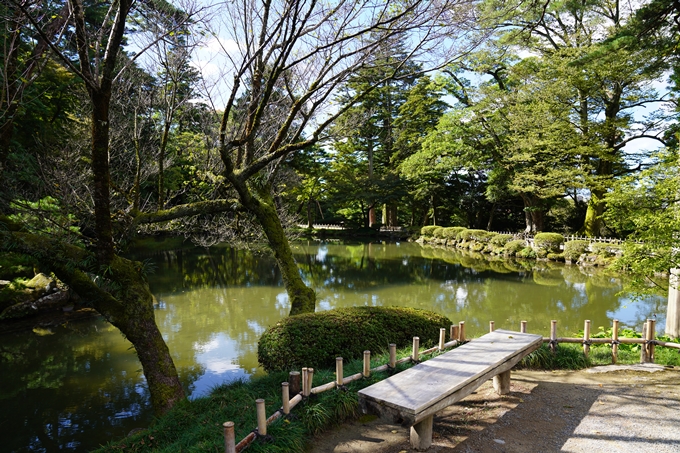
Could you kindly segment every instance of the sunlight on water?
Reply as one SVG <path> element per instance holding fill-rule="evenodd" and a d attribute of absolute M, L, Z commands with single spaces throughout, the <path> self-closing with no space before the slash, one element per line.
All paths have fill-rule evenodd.
<path fill-rule="evenodd" d="M 518 329 L 521 320 L 528 320 L 528 331 L 548 335 L 551 319 L 558 319 L 559 335 L 570 335 L 582 328 L 584 320 L 591 319 L 594 331 L 618 318 L 624 326 L 640 327 L 644 319 L 656 315 L 658 326 L 663 326 L 665 298 L 650 298 L 637 302 L 620 295 L 621 280 L 596 269 L 587 270 L 545 262 L 486 261 L 478 257 L 412 244 L 296 243 L 294 250 L 304 280 L 316 290 L 318 310 L 364 305 L 413 307 L 436 311 L 456 322 L 464 320 L 469 337 L 485 333 L 492 319 L 497 328 Z M 88 451 L 110 439 L 124 437 L 130 430 L 148 425 L 152 417 L 141 367 L 129 344 L 113 326 L 98 319 L 65 326 L 3 336 L 0 390 L 0 439 L 3 451 Z M 215 386 L 261 373 L 257 361 L 257 341 L 264 330 L 287 315 L 290 306 L 273 258 L 223 247 L 209 249 L 195 248 L 159 253 L 152 257 L 158 269 L 148 278 L 156 300 L 156 318 L 182 380 L 192 397 L 204 395 Z"/>

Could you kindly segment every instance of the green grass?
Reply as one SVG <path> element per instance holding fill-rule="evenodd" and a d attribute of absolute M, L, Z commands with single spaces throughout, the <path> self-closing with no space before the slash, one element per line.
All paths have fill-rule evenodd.
<path fill-rule="evenodd" d="M 265 398 L 267 416 L 272 415 L 281 405 L 281 382 L 287 381 L 289 374 L 279 372 L 265 375 L 247 382 L 238 382 L 217 387 L 208 396 L 179 404 L 164 416 L 156 420 L 148 429 L 119 441 L 113 442 L 96 451 L 103 452 L 224 452 L 223 422 L 234 421 L 237 443 L 257 427 L 255 399 Z M 281 418 L 268 426 L 268 438 L 255 440 L 248 448 L 248 452 L 304 452 L 307 440 L 314 434 L 324 431 L 351 418 L 359 417 L 357 391 L 389 376 L 390 372 L 372 373 L 371 378 L 357 380 L 340 389 L 333 389 L 310 397 L 296 406 L 288 419 Z M 335 380 L 335 370 L 314 370 L 313 386 L 318 386 Z M 344 377 L 362 372 L 363 360 L 356 360 L 344 364 Z M 372 358 L 371 369 L 386 363 L 390 359 L 386 353 Z M 397 358 L 411 355 L 410 347 L 397 352 Z M 397 365 L 397 371 L 409 368 L 411 363 Z"/>
<path fill-rule="evenodd" d="M 272 415 L 281 405 L 281 382 L 288 380 L 288 374 L 279 372 L 270 374 L 244 382 L 238 382 L 217 387 L 208 396 L 179 404 L 163 417 L 158 419 L 146 430 L 101 448 L 98 452 L 224 452 L 224 445 L 222 424 L 227 421 L 234 421 L 237 443 L 257 426 L 255 400 L 259 398 L 265 398 L 267 416 Z M 358 419 L 360 415 L 357 394 L 358 390 L 388 377 L 391 372 L 371 373 L 370 378 L 355 381 L 340 389 L 333 389 L 317 395 L 313 395 L 296 406 L 288 419 L 281 418 L 268 427 L 268 438 L 258 439 L 248 447 L 248 452 L 304 452 L 308 441 L 313 435 L 329 429 L 350 419 Z M 562 369 L 575 370 L 591 366 L 611 364 L 611 345 L 591 345 L 591 353 L 587 359 L 583 354 L 582 344 L 559 344 L 554 355 L 546 343 L 539 348 L 520 362 L 519 368 L 549 370 Z M 675 349 L 656 347 L 655 363 L 680 366 L 680 353 Z M 628 345 L 620 344 L 618 364 L 629 364 L 640 363 L 639 345 Z M 334 369 L 315 370 L 314 387 L 335 380 Z M 344 363 L 344 376 L 362 372 L 362 359 Z M 388 354 L 372 356 L 371 369 L 388 362 Z M 410 356 L 410 347 L 398 350 L 397 357 Z M 620 336 L 635 336 L 640 334 L 625 330 Z M 397 371 L 409 368 L 411 363 L 397 365 Z M 593 335 L 607 336 L 607 331 Z M 665 337 L 657 337 L 661 340 L 668 341 Z"/>

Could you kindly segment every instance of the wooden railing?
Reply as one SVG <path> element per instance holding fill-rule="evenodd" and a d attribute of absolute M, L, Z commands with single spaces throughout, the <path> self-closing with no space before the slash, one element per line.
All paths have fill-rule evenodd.
<path fill-rule="evenodd" d="M 445 342 L 447 329 L 441 328 L 438 346 L 419 351 L 419 337 L 414 337 L 410 356 L 396 359 L 396 344 L 389 344 L 389 359 L 388 363 L 370 369 L 370 351 L 364 351 L 362 372 L 344 378 L 342 357 L 336 357 L 336 380 L 316 387 L 311 387 L 315 369 L 303 367 L 301 372 L 293 371 L 289 373 L 289 382 L 282 382 L 282 406 L 270 416 L 266 417 L 265 399 L 256 399 L 257 422 L 258 426 L 239 442 L 235 443 L 235 424 L 230 421 L 223 424 L 225 447 L 225 453 L 239 453 L 260 436 L 267 436 L 267 426 L 282 417 L 288 416 L 294 407 L 312 394 L 318 394 L 363 378 L 370 377 L 371 373 L 395 369 L 397 364 L 419 361 L 420 356 L 442 351 L 466 342 L 465 331 L 465 322 L 461 321 L 458 325 L 452 325 L 449 329 L 449 341 Z M 619 344 L 641 344 L 641 363 L 654 363 L 655 346 L 669 347 L 680 350 L 680 343 L 660 341 L 655 339 L 655 320 L 649 318 L 643 326 L 642 338 L 622 338 L 618 337 L 619 325 L 618 319 L 613 321 L 611 338 L 591 338 L 590 320 L 585 321 L 583 338 L 557 337 L 557 321 L 552 319 L 550 336 L 542 339 L 555 354 L 559 343 L 582 343 L 584 355 L 588 356 L 591 344 L 610 344 L 612 348 L 612 364 L 617 362 Z M 520 332 L 527 333 L 527 321 L 520 321 Z M 489 321 L 489 332 L 495 331 L 495 321 Z"/>

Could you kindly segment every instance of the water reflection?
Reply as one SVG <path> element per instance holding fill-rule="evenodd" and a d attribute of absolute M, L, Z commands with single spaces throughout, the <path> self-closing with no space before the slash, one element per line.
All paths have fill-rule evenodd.
<path fill-rule="evenodd" d="M 386 305 L 415 307 L 438 311 L 456 322 L 464 319 L 470 336 L 485 332 L 491 319 L 498 328 L 517 329 L 521 320 L 528 320 L 530 331 L 549 335 L 550 319 L 558 319 L 559 335 L 569 335 L 582 328 L 584 319 L 591 319 L 594 328 L 608 325 L 615 316 L 628 326 L 640 327 L 643 320 L 657 314 L 657 325 L 662 325 L 666 299 L 660 297 L 634 303 L 628 297 L 616 295 L 622 286 L 619 277 L 594 269 L 586 270 L 547 262 L 487 260 L 481 256 L 410 244 L 298 243 L 293 248 L 304 278 L 317 292 L 319 310 L 360 305 Z M 0 440 L 7 451 L 89 451 L 109 439 L 121 437 L 134 428 L 146 426 L 151 419 L 147 390 L 137 359 L 118 331 L 101 320 L 60 327 L 42 337 L 32 332 L 2 336 L 0 345 Z M 254 252 L 217 247 L 209 249 L 194 248 L 164 252 L 151 256 L 157 268 L 149 280 L 157 301 L 157 320 L 184 383 L 192 396 L 201 395 L 219 383 L 246 378 L 259 372 L 256 355 L 257 341 L 263 330 L 288 314 L 289 303 L 273 258 Z"/>

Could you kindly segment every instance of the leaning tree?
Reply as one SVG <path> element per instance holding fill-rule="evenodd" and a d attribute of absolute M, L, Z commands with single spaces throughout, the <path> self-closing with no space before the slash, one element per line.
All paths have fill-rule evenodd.
<path fill-rule="evenodd" d="M 393 65 L 383 79 L 352 94 L 356 103 L 382 83 L 400 74 L 397 70 L 410 61 L 419 61 L 421 72 L 440 67 L 470 49 L 483 36 L 474 28 L 475 0 L 425 0 L 390 2 L 347 0 L 320 2 L 313 0 L 248 0 L 218 4 L 222 28 L 215 30 L 215 42 L 221 45 L 224 73 L 220 82 L 227 94 L 221 116 L 217 149 L 221 165 L 214 168 L 213 189 L 207 196 L 179 205 L 145 211 L 131 203 L 124 210 L 120 192 L 112 190 L 110 158 L 111 103 L 116 82 L 134 65 L 136 57 L 121 59 L 124 43 L 135 38 L 126 34 L 132 13 L 148 8 L 163 8 L 163 2 L 118 0 L 108 4 L 98 27 L 86 24 L 86 7 L 82 0 L 69 0 L 65 34 L 48 34 L 43 21 L 42 3 L 2 0 L 15 8 L 60 61 L 81 80 L 89 98 L 91 143 L 86 158 L 89 183 L 80 187 L 69 186 L 91 210 L 91 228 L 83 228 L 79 237 L 48 234 L 5 219 L 0 250 L 13 250 L 33 255 L 101 313 L 131 341 L 143 366 L 155 410 L 162 412 L 184 397 L 171 356 L 154 321 L 152 300 L 141 264 L 119 257 L 119 241 L 149 224 L 214 217 L 251 220 L 260 227 L 280 267 L 291 304 L 291 315 L 315 310 L 315 293 L 302 282 L 283 227 L 275 198 L 278 170 L 285 159 L 326 139 L 326 131 L 335 119 L 354 104 L 333 105 L 334 92 L 354 73 L 375 64 L 372 55 L 385 52 L 384 46 L 399 39 L 407 44 L 401 64 Z M 196 15 L 186 12 L 186 21 Z"/>

